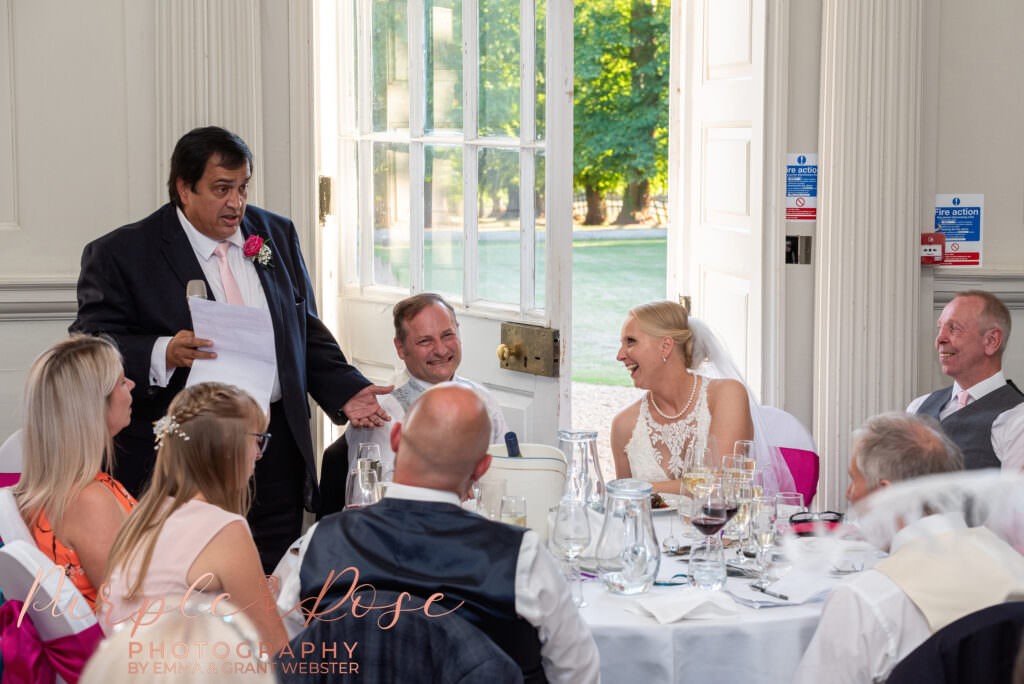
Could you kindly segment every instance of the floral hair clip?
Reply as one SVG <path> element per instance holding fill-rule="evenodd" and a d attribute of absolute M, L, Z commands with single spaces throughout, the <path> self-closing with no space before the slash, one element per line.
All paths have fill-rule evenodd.
<path fill-rule="evenodd" d="M 175 435 L 181 438 L 185 441 L 190 441 L 189 435 L 181 429 L 180 425 L 176 420 L 174 416 L 169 414 L 164 416 L 154 423 L 154 433 L 156 436 L 156 444 L 153 450 L 157 450 L 162 446 L 164 438 L 168 435 Z"/>

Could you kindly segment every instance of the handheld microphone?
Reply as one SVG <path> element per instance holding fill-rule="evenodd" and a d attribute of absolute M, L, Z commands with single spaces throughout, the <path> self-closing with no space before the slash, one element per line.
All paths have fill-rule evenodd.
<path fill-rule="evenodd" d="M 204 299 L 209 299 L 206 286 L 204 280 L 191 280 L 187 282 L 186 293 L 186 301 L 193 296 Z"/>

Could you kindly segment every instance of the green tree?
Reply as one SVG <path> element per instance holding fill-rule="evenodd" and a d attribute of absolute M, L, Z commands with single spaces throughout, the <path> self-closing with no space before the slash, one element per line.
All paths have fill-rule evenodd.
<path fill-rule="evenodd" d="M 667 152 L 670 7 L 668 3 L 648 0 L 594 0 L 577 5 L 575 21 L 575 85 L 574 116 L 575 136 L 574 169 L 576 185 L 586 192 L 588 204 L 587 224 L 604 222 L 603 195 L 611 189 L 625 187 L 622 210 L 615 220 L 617 224 L 635 223 L 648 219 L 652 183 L 662 184 L 667 173 Z"/>

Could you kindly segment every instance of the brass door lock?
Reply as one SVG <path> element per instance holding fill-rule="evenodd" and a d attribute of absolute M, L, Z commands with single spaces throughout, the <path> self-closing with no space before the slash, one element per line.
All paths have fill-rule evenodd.
<path fill-rule="evenodd" d="M 497 349 L 497 354 L 501 368 L 549 377 L 559 377 L 559 331 L 551 328 L 520 323 L 503 322 L 501 326 L 501 343 Z"/>

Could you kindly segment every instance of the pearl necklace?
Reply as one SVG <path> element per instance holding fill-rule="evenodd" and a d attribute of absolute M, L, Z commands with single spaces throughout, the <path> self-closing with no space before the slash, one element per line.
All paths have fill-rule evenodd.
<path fill-rule="evenodd" d="M 693 401 L 699 381 L 698 376 L 693 376 L 693 382 L 688 400 L 681 411 L 678 413 L 670 416 L 663 413 L 657 405 L 654 398 L 653 392 L 649 390 L 650 399 L 650 403 L 658 414 L 663 418 L 670 421 L 675 420 L 679 418 L 686 413 Z"/>

